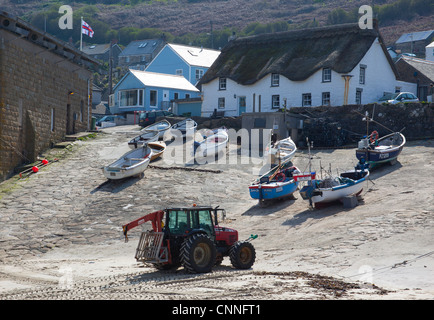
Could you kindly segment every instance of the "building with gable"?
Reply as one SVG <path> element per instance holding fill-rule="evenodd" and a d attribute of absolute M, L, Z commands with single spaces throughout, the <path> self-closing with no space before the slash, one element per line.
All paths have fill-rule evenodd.
<path fill-rule="evenodd" d="M 200 97 L 200 91 L 182 76 L 173 75 L 137 70 L 130 69 L 128 73 L 118 82 L 114 88 L 114 94 L 110 96 L 109 106 L 112 114 L 124 114 L 155 110 L 167 110 L 170 106 L 170 101 L 174 99 L 187 99 Z"/>
<path fill-rule="evenodd" d="M 122 67 L 127 67 L 131 69 L 145 70 L 146 66 L 150 63 L 165 45 L 165 41 L 162 37 L 158 39 L 152 39 L 138 40 L 130 42 L 118 56 L 118 65 Z"/>
<path fill-rule="evenodd" d="M 376 26 L 372 29 L 360 29 L 357 23 L 338 25 L 238 38 L 230 42 L 225 46 L 217 59 L 198 83 L 202 90 L 203 99 L 202 108 L 202 116 L 210 116 L 216 112 L 229 116 L 237 116 L 245 112 L 271 112 L 294 106 L 318 106 L 325 105 L 336 106 L 350 104 L 364 104 L 377 101 L 384 93 L 395 92 L 397 87 L 402 91 L 414 91 L 416 85 L 399 80 L 399 75 Z"/>
<path fill-rule="evenodd" d="M 194 85 L 196 85 L 220 54 L 220 51 L 216 50 L 196 47 L 174 44 L 167 44 L 151 62 L 147 67 L 146 71 L 178 75 L 184 76 L 188 81 Z"/>

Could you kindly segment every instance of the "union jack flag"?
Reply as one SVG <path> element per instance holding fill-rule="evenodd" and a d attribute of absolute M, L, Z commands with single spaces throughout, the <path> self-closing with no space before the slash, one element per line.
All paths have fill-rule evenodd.
<path fill-rule="evenodd" d="M 83 20 L 82 21 L 82 33 L 86 35 L 87 35 L 92 38 L 94 33 L 94 32 L 90 26 Z"/>

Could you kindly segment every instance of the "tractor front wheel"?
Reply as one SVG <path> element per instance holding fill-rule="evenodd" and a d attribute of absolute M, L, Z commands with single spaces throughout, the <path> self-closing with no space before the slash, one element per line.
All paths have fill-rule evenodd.
<path fill-rule="evenodd" d="M 255 250 L 253 246 L 250 242 L 246 241 L 239 241 L 234 244 L 231 248 L 229 254 L 230 259 L 233 266 L 238 269 L 249 269 L 254 264 L 256 256 Z"/>
<path fill-rule="evenodd" d="M 213 242 L 207 235 L 203 234 L 197 234 L 188 238 L 183 242 L 180 253 L 181 253 L 181 263 L 186 270 L 190 273 L 205 273 L 210 272 L 215 264 L 216 260 L 216 248 Z"/>

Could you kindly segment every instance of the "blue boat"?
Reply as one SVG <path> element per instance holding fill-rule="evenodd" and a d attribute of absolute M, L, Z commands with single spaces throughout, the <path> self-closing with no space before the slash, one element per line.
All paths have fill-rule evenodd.
<path fill-rule="evenodd" d="M 300 172 L 297 167 L 293 166 L 291 161 L 287 161 L 273 168 L 265 174 L 256 180 L 249 186 L 250 197 L 258 200 L 260 206 L 265 206 L 268 201 L 287 197 L 291 197 L 298 187 L 298 182 L 294 180 L 293 175 Z"/>
<path fill-rule="evenodd" d="M 374 130 L 369 136 L 359 141 L 357 150 L 356 151 L 356 156 L 358 160 L 364 159 L 367 164 L 369 165 L 369 169 L 372 169 L 376 166 L 380 164 L 389 162 L 392 165 L 396 163 L 397 159 L 403 148 L 406 142 L 405 136 L 399 132 L 392 133 L 388 135 L 378 138 L 378 133 Z"/>

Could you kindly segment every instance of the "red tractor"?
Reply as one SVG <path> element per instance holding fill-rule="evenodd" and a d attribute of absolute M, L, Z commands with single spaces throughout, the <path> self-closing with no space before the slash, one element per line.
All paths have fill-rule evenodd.
<path fill-rule="evenodd" d="M 193 206 L 186 208 L 173 208 L 157 211 L 146 215 L 123 226 L 123 231 L 126 241 L 128 240 L 127 233 L 131 229 L 148 221 L 152 223 L 152 230 L 142 231 L 135 256 L 136 260 L 151 264 L 160 270 L 176 269 L 182 265 L 188 273 L 203 273 L 210 272 L 214 265 L 221 263 L 224 256 L 229 256 L 233 266 L 238 269 L 250 269 L 256 259 L 256 252 L 250 241 L 258 237 L 252 234 L 246 241 L 238 241 L 238 232 L 233 229 L 219 226 L 217 218 L 219 210 L 225 215 L 225 211 L 219 208 Z"/>

